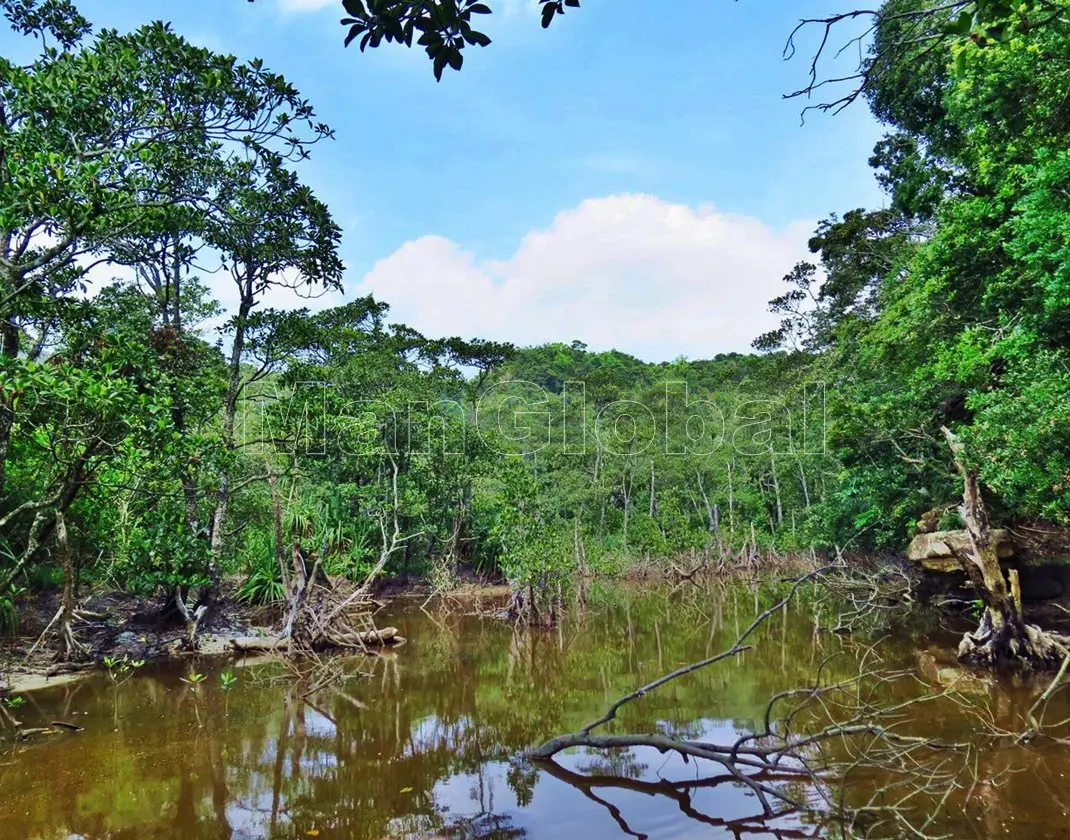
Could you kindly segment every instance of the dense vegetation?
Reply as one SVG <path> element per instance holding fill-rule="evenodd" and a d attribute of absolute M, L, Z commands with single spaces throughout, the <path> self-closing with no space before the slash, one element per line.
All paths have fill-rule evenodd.
<path fill-rule="evenodd" d="M 300 178 L 300 162 L 332 134 L 292 85 L 262 66 L 197 48 L 160 23 L 126 34 L 92 29 L 65 0 L 2 1 L 11 24 L 46 44 L 29 67 L 3 61 L 0 100 L 0 621 L 13 623 L 16 595 L 51 585 L 93 582 L 162 597 L 180 615 L 211 601 L 225 575 L 241 576 L 243 596 L 263 603 L 279 597 L 292 550 L 321 559 L 330 574 L 359 578 L 383 559 L 388 572 L 422 574 L 445 586 L 464 568 L 501 573 L 545 607 L 582 571 L 613 570 L 637 559 L 706 551 L 732 557 L 844 544 L 897 549 L 925 511 L 949 514 L 963 487 L 940 427 L 954 428 L 997 516 L 1066 524 L 1070 518 L 1070 244 L 1070 109 L 1070 34 L 1063 3 L 959 3 L 929 38 L 908 38 L 921 0 L 888 0 L 860 93 L 889 130 L 871 158 L 888 206 L 850 211 L 823 221 L 810 243 L 815 262 L 794 267 L 772 308 L 783 315 L 781 328 L 756 340 L 758 353 L 652 365 L 617 352 L 593 353 L 578 343 L 519 349 L 486 341 L 430 338 L 390 321 L 386 304 L 367 298 L 319 313 L 274 310 L 265 302 L 279 285 L 313 291 L 341 284 L 340 228 Z M 223 315 L 200 278 L 208 264 L 232 278 L 239 306 Z M 122 280 L 86 287 L 103 266 L 124 267 Z"/>

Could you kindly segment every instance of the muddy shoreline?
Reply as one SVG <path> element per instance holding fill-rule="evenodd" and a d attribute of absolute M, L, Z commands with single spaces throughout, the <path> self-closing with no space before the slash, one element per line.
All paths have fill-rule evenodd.
<path fill-rule="evenodd" d="M 227 581 L 200 629 L 196 651 L 185 649 L 186 628 L 181 621 L 167 620 L 161 599 L 146 599 L 119 592 L 100 592 L 81 597 L 79 611 L 88 617 L 78 624 L 78 639 L 90 650 L 84 661 L 70 662 L 59 661 L 47 641 L 34 648 L 59 605 L 60 591 L 44 591 L 21 601 L 19 634 L 0 639 L 0 697 L 15 693 L 23 693 L 75 680 L 105 668 L 105 658 L 149 664 L 202 657 L 247 657 L 271 652 L 283 621 L 281 607 L 252 605 L 237 599 L 237 581 Z M 465 580 L 456 590 L 437 596 L 462 607 L 479 610 L 495 609 L 508 600 L 508 588 L 497 581 Z M 426 584 L 416 579 L 382 581 L 373 593 L 384 609 L 395 601 L 428 598 L 432 593 Z M 390 646 L 405 642 L 403 637 L 391 635 L 386 641 Z"/>
<path fill-rule="evenodd" d="M 252 605 L 237 599 L 238 581 L 227 581 L 200 629 L 197 650 L 191 651 L 184 645 L 186 630 L 181 621 L 166 620 L 161 599 L 146 599 L 119 592 L 98 592 L 80 598 L 80 611 L 88 617 L 78 627 L 79 640 L 88 647 L 89 655 L 81 662 L 60 662 L 47 642 L 34 647 L 59 606 L 60 591 L 44 591 L 20 602 L 20 629 L 17 635 L 0 639 L 0 696 L 27 692 L 75 680 L 105 668 L 105 658 L 148 664 L 205 657 L 247 657 L 271 652 L 283 621 L 281 607 Z M 1070 632 L 1070 566 L 1038 566 L 1026 573 L 1025 619 L 1044 627 Z M 509 589 L 503 582 L 472 577 L 462 581 L 456 590 L 434 595 L 455 610 L 498 615 L 508 603 Z M 934 609 L 953 613 L 966 609 L 973 596 L 963 573 L 926 573 L 920 578 L 915 595 Z M 432 593 L 427 584 L 416 577 L 381 581 L 373 593 L 383 609 L 395 602 L 428 600 Z M 389 641 L 403 643 L 401 636 Z M 377 621 L 380 631 L 386 626 Z"/>

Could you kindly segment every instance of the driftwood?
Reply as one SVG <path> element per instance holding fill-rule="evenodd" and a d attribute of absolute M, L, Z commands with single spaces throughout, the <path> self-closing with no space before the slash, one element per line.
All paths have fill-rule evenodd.
<path fill-rule="evenodd" d="M 374 626 L 373 615 L 381 605 L 372 595 L 372 587 L 392 556 L 404 548 L 406 541 L 420 534 L 402 537 L 398 517 L 398 466 L 391 458 L 393 469 L 391 507 L 380 515 L 381 549 L 377 562 L 359 586 L 342 577 L 331 577 L 325 573 L 323 563 L 331 548 L 326 537 L 318 552 L 306 553 L 302 541 L 312 536 L 311 529 L 297 530 L 292 534 L 289 571 L 285 567 L 284 554 L 278 555 L 284 580 L 290 580 L 287 595 L 287 617 L 279 640 L 287 641 L 290 654 L 308 654 L 331 649 L 366 649 L 384 645 L 399 637 L 395 628 L 391 634 Z M 282 516 L 276 493 L 276 521 Z"/>
<path fill-rule="evenodd" d="M 250 636 L 248 637 L 237 637 L 229 639 L 229 644 L 236 652 L 247 653 L 281 653 L 290 652 L 291 646 L 289 639 L 260 636 Z M 405 639 L 394 626 L 356 633 L 355 640 L 368 647 L 385 646 L 393 646 L 403 643 Z"/>
<path fill-rule="evenodd" d="M 80 733 L 86 731 L 83 727 L 64 721 L 51 721 L 48 726 L 38 727 L 22 727 L 20 723 L 9 717 L 9 720 L 15 724 L 16 728 L 14 735 L 14 739 L 23 741 L 32 739 L 41 736 L 53 735 L 59 732 L 65 731 L 69 732 Z"/>

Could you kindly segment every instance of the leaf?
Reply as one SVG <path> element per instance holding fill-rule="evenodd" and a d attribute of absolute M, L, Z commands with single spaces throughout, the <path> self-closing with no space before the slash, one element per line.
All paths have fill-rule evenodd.
<path fill-rule="evenodd" d="M 967 36 L 970 32 L 973 25 L 974 15 L 968 11 L 963 11 L 953 23 L 949 27 L 952 34 L 963 36 Z"/>
<path fill-rule="evenodd" d="M 959 76 L 964 75 L 966 70 L 967 58 L 965 50 L 960 50 L 957 55 L 955 61 L 955 73 Z"/>
<path fill-rule="evenodd" d="M 351 43 L 364 29 L 364 24 L 357 23 L 351 27 L 345 39 L 344 45 L 348 47 Z"/>
<path fill-rule="evenodd" d="M 552 22 L 555 14 L 560 10 L 556 2 L 547 2 L 542 8 L 542 17 L 541 24 L 543 28 L 548 28 Z"/>
<path fill-rule="evenodd" d="M 410 793 L 415 789 L 412 787 L 405 787 L 400 790 L 400 793 Z"/>
<path fill-rule="evenodd" d="M 448 55 L 446 51 L 441 51 L 435 54 L 433 64 L 433 71 L 437 81 L 441 81 L 443 71 L 449 59 Z"/>
<path fill-rule="evenodd" d="M 997 24 L 997 25 L 990 27 L 985 30 L 985 34 L 994 41 L 1003 42 L 1007 35 L 1007 27 L 1003 24 Z"/>

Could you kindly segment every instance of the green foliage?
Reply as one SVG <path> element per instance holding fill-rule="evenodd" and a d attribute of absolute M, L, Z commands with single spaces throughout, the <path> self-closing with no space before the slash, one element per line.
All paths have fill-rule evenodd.
<path fill-rule="evenodd" d="M 948 510 L 943 513 L 937 523 L 937 530 L 957 530 L 964 528 L 964 522 L 960 514 L 956 511 L 952 510 Z"/>
<path fill-rule="evenodd" d="M 13 29 L 22 34 L 44 39 L 50 37 L 55 39 L 63 48 L 70 49 L 92 30 L 87 19 L 82 16 L 70 0 L 0 0 L 0 6 Z"/>
<path fill-rule="evenodd" d="M 191 692 L 196 692 L 197 688 L 207 680 L 207 674 L 191 671 L 184 677 L 180 678 L 180 681 L 188 685 Z"/>
<path fill-rule="evenodd" d="M 869 13 L 877 25 L 862 92 L 888 129 L 871 160 L 889 197 L 885 210 L 853 209 L 820 222 L 809 244 L 813 258 L 788 271 L 784 293 L 770 303 L 782 324 L 755 342 L 762 353 L 650 364 L 616 351 L 591 353 L 580 341 L 527 348 L 455 337 L 431 338 L 389 320 L 388 305 L 367 296 L 322 312 L 265 309 L 271 288 L 336 289 L 341 284 L 340 227 L 292 166 L 331 133 L 295 88 L 257 61 L 245 63 L 194 46 L 161 24 L 94 35 L 66 0 L 0 0 L 15 29 L 55 42 L 24 68 L 5 64 L 0 96 L 0 155 L 19 164 L 0 185 L 0 236 L 9 246 L 0 281 L 0 626 L 17 584 L 42 588 L 61 582 L 51 556 L 55 515 L 63 512 L 83 577 L 148 595 L 216 587 L 227 572 L 242 575 L 241 598 L 268 605 L 284 596 L 276 542 L 331 575 L 360 581 L 382 561 L 384 575 L 428 574 L 447 587 L 465 566 L 504 576 L 542 611 L 567 596 L 577 577 L 619 572 L 648 557 L 794 550 L 846 543 L 899 547 L 922 511 L 949 507 L 961 491 L 940 427 L 957 431 L 997 516 L 1070 521 L 1070 281 L 1068 248 L 1070 152 L 1064 73 L 1070 38 L 1064 3 L 967 0 L 938 8 L 917 0 L 891 0 Z M 461 65 L 464 47 L 490 42 L 474 25 L 490 8 L 474 0 L 346 0 L 348 36 L 363 49 L 389 42 L 423 46 L 437 76 Z M 196 275 L 207 252 L 234 282 L 238 301 L 216 345 L 195 327 L 221 310 Z M 139 280 L 88 292 L 81 266 L 99 259 L 131 267 Z M 542 0 L 544 26 L 578 2 Z"/>
<path fill-rule="evenodd" d="M 282 602 L 285 597 L 285 590 L 276 556 L 273 537 L 263 532 L 253 532 L 248 535 L 243 543 L 241 554 L 246 577 L 238 591 L 238 598 L 249 603 L 257 605 L 269 605 Z"/>
<path fill-rule="evenodd" d="M 843 541 L 862 527 L 871 543 L 899 547 L 920 512 L 955 501 L 962 489 L 939 428 L 951 426 L 966 444 L 969 463 L 978 469 L 991 507 L 999 518 L 1039 518 L 1066 524 L 1070 447 L 1066 408 L 1070 401 L 1065 236 L 1068 220 L 1065 192 L 1070 131 L 1065 116 L 1064 65 L 1070 38 L 1065 2 L 985 2 L 952 4 L 936 39 L 916 38 L 929 6 L 916 0 L 888 0 L 881 8 L 868 94 L 874 113 L 892 129 L 871 159 L 893 208 L 876 214 L 855 213 L 823 224 L 812 244 L 826 274 L 804 315 L 790 315 L 777 339 L 790 335 L 800 317 L 826 337 L 826 343 L 810 342 L 829 383 L 829 441 L 842 468 L 821 510 L 830 536 Z M 959 524 L 947 515 L 940 527 Z M 772 304 L 781 311 L 787 297 Z"/>
<path fill-rule="evenodd" d="M 9 595 L 0 596 L 0 636 L 8 636 L 16 634 L 19 628 L 19 617 L 13 596 Z"/>
<path fill-rule="evenodd" d="M 103 662 L 112 683 L 117 687 L 132 678 L 138 669 L 142 668 L 145 664 L 145 660 L 135 660 L 126 655 L 115 657 L 105 655 Z"/>

